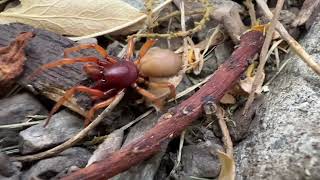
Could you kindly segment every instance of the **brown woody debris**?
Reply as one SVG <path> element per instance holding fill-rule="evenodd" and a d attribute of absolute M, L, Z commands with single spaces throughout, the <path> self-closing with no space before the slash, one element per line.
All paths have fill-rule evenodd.
<path fill-rule="evenodd" d="M 23 69 L 24 63 L 26 59 L 24 49 L 27 43 L 34 35 L 32 32 L 25 32 L 18 35 L 15 40 L 11 42 L 8 46 L 0 48 L 0 87 L 5 88 L 9 87 L 11 85 L 16 81 L 14 81 L 23 71 Z"/>

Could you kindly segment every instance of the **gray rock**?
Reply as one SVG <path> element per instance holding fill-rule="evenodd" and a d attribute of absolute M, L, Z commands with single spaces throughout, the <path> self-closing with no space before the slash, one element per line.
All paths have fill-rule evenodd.
<path fill-rule="evenodd" d="M 12 178 L 16 176 L 19 176 L 20 172 L 20 168 L 18 164 L 11 161 L 9 157 L 3 153 L 0 152 L 0 179 L 9 178 L 7 179 Z"/>
<path fill-rule="evenodd" d="M 3 180 L 21 180 L 21 174 L 15 174 L 12 176 L 8 177 L 0 175 L 0 179 Z"/>
<path fill-rule="evenodd" d="M 191 176 L 207 178 L 213 178 L 218 176 L 220 171 L 220 164 L 217 156 L 213 154 L 215 150 L 216 146 L 209 143 L 207 143 L 203 142 L 198 144 L 192 145 L 184 146 L 182 150 L 182 157 L 181 161 L 183 168 L 183 174 L 184 178 L 181 179 L 190 179 L 187 177 Z"/>
<path fill-rule="evenodd" d="M 30 169 L 23 173 L 22 178 L 23 179 L 30 179 L 34 178 L 49 179 L 54 177 L 64 171 L 67 171 L 71 166 L 83 167 L 85 166 L 90 156 L 90 152 L 83 148 L 75 147 L 67 150 L 66 150 L 60 154 L 58 156 L 42 160 L 38 162 L 30 168 Z"/>
<path fill-rule="evenodd" d="M 123 141 L 124 131 L 121 129 L 117 130 L 116 130 L 109 134 L 107 138 L 103 141 L 93 153 L 93 154 L 88 161 L 87 165 L 85 166 L 88 166 L 92 164 L 97 161 L 103 160 L 105 158 L 109 155 L 117 150 L 119 150 L 121 146 Z"/>
<path fill-rule="evenodd" d="M 19 123 L 23 122 L 27 120 L 26 116 L 40 114 L 47 114 L 47 111 L 34 97 L 27 93 L 22 93 L 24 94 L 15 95 L 15 96 L 3 99 L 0 100 L 0 125 L 5 125 L 10 124 Z"/>
<path fill-rule="evenodd" d="M 109 46 L 108 44 L 107 51 L 108 53 L 113 56 L 117 56 L 122 50 L 123 48 L 120 43 L 119 41 L 116 41 L 112 42 Z"/>
<path fill-rule="evenodd" d="M 47 111 L 34 97 L 27 93 L 22 93 L 24 94 L 19 94 L 12 97 L 6 98 L 0 100 L 0 125 L 5 125 L 25 122 L 28 118 L 26 118 L 27 116 L 32 115 L 46 115 Z M 18 144 L 19 138 L 18 139 L 18 134 L 20 129 L 1 129 L 0 132 L 0 140 L 1 138 L 0 148 L 2 148 Z"/>
<path fill-rule="evenodd" d="M 217 64 L 219 65 L 223 63 L 226 59 L 230 57 L 234 49 L 234 45 L 233 45 L 232 41 L 226 41 L 221 44 L 217 45 L 215 49 L 214 50 L 215 55 L 217 60 Z"/>
<path fill-rule="evenodd" d="M 112 178 L 114 180 L 130 179 L 131 180 L 138 180 L 142 179 L 147 180 L 152 180 L 154 177 L 157 171 L 161 161 L 164 152 L 160 152 L 151 158 L 131 168 L 125 172 L 122 173 Z M 142 120 L 137 124 L 133 127 L 131 128 L 126 140 L 123 146 L 142 136 L 145 132 L 151 128 L 157 123 L 158 119 L 160 116 L 160 114 L 156 115 L 156 113 L 153 113 Z M 167 147 L 162 148 L 165 150 L 166 148 Z"/>
<path fill-rule="evenodd" d="M 292 54 L 288 57 L 290 61 L 285 69 L 269 87 L 271 91 L 267 96 L 264 104 L 256 121 L 252 124 L 250 136 L 237 146 L 236 150 L 237 172 L 238 179 L 268 179 L 272 180 L 285 179 L 320 179 L 320 102 L 320 78 L 301 60 Z M 301 43 L 310 54 L 320 63 L 320 17 L 317 18 L 317 23 L 313 25 Z"/>
<path fill-rule="evenodd" d="M 20 135 L 22 139 L 21 142 L 22 146 L 21 153 L 24 154 L 30 153 L 38 151 L 42 149 L 48 148 L 63 142 L 72 137 L 77 133 L 83 128 L 83 121 L 77 117 L 70 113 L 66 111 L 62 111 L 54 115 L 53 115 L 47 127 L 45 128 L 43 127 L 43 123 L 33 126 L 25 130 L 20 132 Z"/>

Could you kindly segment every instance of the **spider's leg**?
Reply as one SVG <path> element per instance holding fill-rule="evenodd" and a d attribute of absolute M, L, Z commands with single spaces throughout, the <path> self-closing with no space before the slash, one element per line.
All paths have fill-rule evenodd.
<path fill-rule="evenodd" d="M 135 89 L 136 89 L 136 91 L 142 95 L 150 100 L 154 105 L 156 109 L 156 110 L 160 110 L 160 112 L 163 108 L 163 104 L 164 104 L 163 100 L 161 100 L 161 99 L 157 97 L 153 94 L 146 90 L 140 87 L 136 84 L 136 83 L 131 86 Z"/>
<path fill-rule="evenodd" d="M 88 62 L 99 63 L 100 60 L 98 58 L 92 57 L 79 57 L 77 58 L 65 58 L 46 64 L 42 65 L 42 66 L 35 70 L 32 74 L 27 77 L 28 80 L 32 80 L 35 76 L 39 74 L 43 71 L 48 69 L 58 67 L 64 65 L 68 65 L 81 62 Z"/>
<path fill-rule="evenodd" d="M 104 92 L 97 89 L 93 89 L 85 86 L 77 86 L 72 88 L 68 90 L 67 90 L 63 97 L 59 99 L 59 100 L 55 105 L 50 112 L 46 121 L 44 125 L 45 127 L 48 124 L 52 116 L 59 108 L 60 107 L 64 104 L 64 102 L 68 101 L 76 92 L 81 92 L 86 93 L 92 96 L 101 97 L 103 97 L 105 95 Z"/>
<path fill-rule="evenodd" d="M 140 60 L 147 52 L 155 43 L 156 41 L 153 39 L 148 39 L 143 45 L 140 50 L 138 58 L 135 62 L 135 64 L 140 64 Z"/>
<path fill-rule="evenodd" d="M 94 49 L 105 59 L 109 62 L 113 64 L 117 63 L 117 60 L 116 60 L 110 56 L 108 54 L 103 47 L 102 47 L 97 44 L 80 44 L 80 45 L 73 47 L 65 49 L 64 54 L 65 59 L 69 54 L 73 52 L 79 51 L 83 49 Z"/>
<path fill-rule="evenodd" d="M 110 105 L 114 99 L 116 97 L 114 96 L 110 98 L 93 106 L 88 112 L 84 123 L 86 127 L 88 124 L 89 126 L 89 124 L 93 119 L 95 112 L 100 109 L 104 108 Z"/>

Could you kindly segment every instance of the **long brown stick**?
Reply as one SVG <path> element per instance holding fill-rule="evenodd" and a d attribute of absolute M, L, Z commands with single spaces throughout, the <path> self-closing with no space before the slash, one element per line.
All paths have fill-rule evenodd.
<path fill-rule="evenodd" d="M 63 178 L 64 180 L 85 179 L 106 179 L 126 170 L 135 165 L 150 157 L 161 150 L 161 146 L 173 138 L 177 136 L 188 126 L 194 121 L 200 117 L 203 111 L 203 105 L 209 102 L 218 103 L 221 98 L 226 92 L 230 88 L 234 85 L 246 68 L 248 64 L 249 59 L 253 58 L 261 49 L 264 39 L 262 33 L 258 31 L 251 31 L 242 35 L 239 47 L 233 53 L 229 59 L 222 65 L 219 68 L 207 83 L 191 97 L 184 101 L 175 108 L 162 116 L 160 122 L 153 128 L 148 131 L 145 135 L 112 154 L 112 155 L 104 160 L 91 165 L 88 167 L 75 172 Z"/>

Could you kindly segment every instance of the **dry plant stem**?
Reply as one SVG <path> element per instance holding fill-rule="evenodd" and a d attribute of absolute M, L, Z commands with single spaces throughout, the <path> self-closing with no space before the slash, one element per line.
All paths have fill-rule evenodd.
<path fill-rule="evenodd" d="M 309 55 L 299 43 L 292 37 L 290 35 L 281 23 L 277 21 L 276 28 L 279 33 L 284 40 L 287 41 L 287 42 L 297 55 L 310 67 L 313 71 L 319 75 L 320 75 L 320 65 L 317 63 L 316 62 L 313 57 Z M 256 0 L 257 4 L 258 4 L 269 19 L 271 19 L 273 15 L 272 13 L 265 2 L 266 1 L 260 0 Z"/>
<path fill-rule="evenodd" d="M 12 129 L 19 128 L 23 127 L 30 126 L 38 124 L 45 121 L 42 120 L 40 121 L 30 122 L 16 123 L 17 124 L 2 125 L 0 126 L 0 130 L 3 129 Z"/>
<path fill-rule="evenodd" d="M 275 14 L 272 19 L 270 25 L 270 26 L 267 31 L 266 36 L 260 55 L 259 66 L 258 66 L 256 75 L 254 77 L 254 81 L 247 101 L 244 108 L 243 114 L 246 115 L 246 114 L 254 99 L 256 90 L 262 86 L 264 79 L 264 67 L 266 63 L 267 59 L 267 55 L 269 47 L 271 43 L 273 34 L 275 29 L 275 27 L 278 21 L 277 20 L 280 14 L 280 12 L 284 3 L 284 0 L 278 0 L 277 3 L 275 10 Z"/>
<path fill-rule="evenodd" d="M 247 6 L 251 21 L 251 24 L 252 26 L 257 24 L 256 19 L 256 15 L 253 3 L 252 4 L 252 0 L 246 0 L 244 4 Z"/>
<path fill-rule="evenodd" d="M 94 121 L 76 135 L 67 141 L 53 148 L 43 152 L 37 154 L 22 156 L 18 157 L 14 157 L 15 160 L 20 161 L 32 161 L 41 159 L 53 156 L 71 147 L 80 141 L 94 128 L 107 116 L 108 116 L 115 107 L 120 101 L 124 95 L 124 91 L 121 91 L 115 98 L 113 102 L 97 117 Z"/>
<path fill-rule="evenodd" d="M 222 65 L 219 68 L 205 85 L 189 98 L 162 116 L 157 125 L 148 131 L 141 137 L 119 150 L 115 152 L 105 159 L 73 173 L 63 178 L 64 180 L 83 179 L 106 179 L 126 170 L 150 157 L 161 150 L 162 145 L 181 134 L 184 129 L 186 128 L 202 115 L 203 111 L 203 104 L 209 101 L 217 104 L 222 97 L 237 81 L 248 65 L 248 61 L 256 55 L 261 49 L 264 40 L 262 33 L 257 31 L 250 31 L 241 36 L 240 45 L 232 54 L 228 60 Z"/>
<path fill-rule="evenodd" d="M 153 24 L 152 19 L 153 19 L 152 16 L 152 10 L 153 0 L 146 0 L 145 3 L 146 12 L 147 16 L 146 21 L 148 32 L 152 32 L 151 28 Z"/>
<path fill-rule="evenodd" d="M 188 63 L 187 55 L 188 53 L 188 46 L 187 37 L 184 37 L 183 40 L 183 53 L 182 55 L 183 65 L 187 65 Z M 184 1 L 182 0 L 180 3 L 181 19 L 181 26 L 182 32 L 186 32 L 185 20 L 185 16 Z M 184 66 L 183 71 L 184 72 L 186 72 L 186 66 Z"/>
<path fill-rule="evenodd" d="M 143 37 L 152 38 L 170 38 L 185 37 L 193 34 L 203 29 L 206 23 L 209 19 L 210 14 L 212 10 L 212 8 L 208 1 L 208 0 L 204 1 L 206 2 L 204 6 L 206 9 L 202 19 L 200 21 L 194 28 L 187 31 L 183 31 L 167 33 L 168 34 L 150 33 L 146 33 L 136 34 L 132 36 L 139 38 Z"/>
<path fill-rule="evenodd" d="M 230 134 L 225 121 L 225 115 L 224 111 L 220 106 L 216 106 L 216 113 L 218 120 L 219 125 L 223 135 L 223 140 L 226 153 L 227 154 L 232 158 L 233 158 L 233 144 L 231 139 Z"/>

